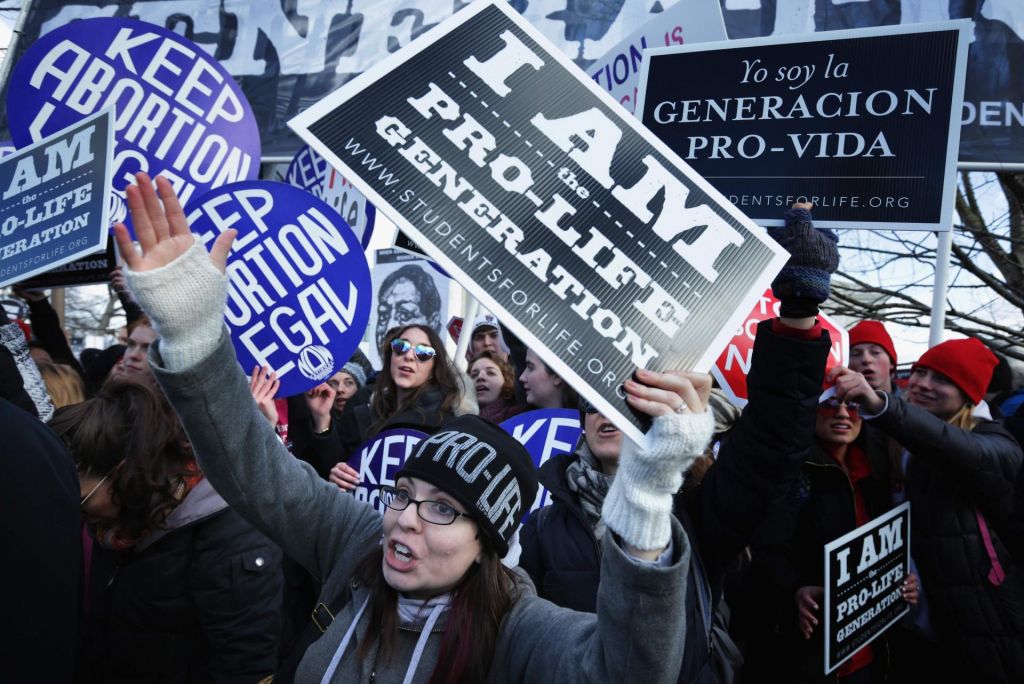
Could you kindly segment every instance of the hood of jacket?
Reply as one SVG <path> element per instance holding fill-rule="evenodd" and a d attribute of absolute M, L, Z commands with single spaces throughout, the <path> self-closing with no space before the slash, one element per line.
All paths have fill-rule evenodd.
<path fill-rule="evenodd" d="M 141 552 L 172 532 L 178 530 L 210 517 L 228 508 L 228 504 L 213 488 L 208 479 L 204 478 L 191 489 L 184 499 L 169 515 L 161 528 L 155 530 L 139 540 L 135 547 L 136 552 Z"/>

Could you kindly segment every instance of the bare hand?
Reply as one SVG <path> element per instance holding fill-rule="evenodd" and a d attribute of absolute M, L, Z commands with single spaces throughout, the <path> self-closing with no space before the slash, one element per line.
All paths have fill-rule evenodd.
<path fill-rule="evenodd" d="M 337 486 L 344 491 L 353 491 L 360 481 L 359 474 L 360 473 L 345 463 L 340 462 L 331 468 L 329 476 L 329 481 Z"/>
<path fill-rule="evenodd" d="M 798 613 L 798 624 L 801 635 L 806 639 L 810 639 L 814 629 L 820 622 L 816 615 L 819 609 L 819 604 L 824 595 L 824 588 L 820 586 L 803 586 L 796 591 L 795 597 Z"/>
<path fill-rule="evenodd" d="M 915 605 L 918 603 L 920 586 L 919 579 L 915 573 L 909 573 L 902 586 L 903 597 L 906 602 L 911 605 Z"/>
<path fill-rule="evenodd" d="M 126 226 L 122 223 L 115 224 L 114 230 L 119 250 L 125 262 L 133 271 L 142 272 L 156 269 L 166 265 L 186 252 L 195 243 L 184 213 L 169 180 L 161 176 L 156 177 L 156 191 L 149 176 L 141 172 L 136 175 L 136 185 L 129 185 L 126 189 L 127 202 L 136 237 L 141 247 L 141 253 L 135 249 Z M 221 272 L 225 271 L 227 257 L 237 231 L 230 228 L 219 235 L 210 250 L 210 259 Z"/>
<path fill-rule="evenodd" d="M 261 368 L 257 366 L 253 370 L 250 382 L 250 391 L 261 413 L 265 416 L 272 426 L 276 426 L 278 419 L 278 414 L 275 403 L 274 398 L 279 388 L 280 383 L 275 372 L 271 371 L 269 367 L 265 366 Z"/>
<path fill-rule="evenodd" d="M 840 401 L 850 401 L 858 403 L 870 414 L 877 414 L 885 408 L 885 402 L 868 383 L 865 377 L 860 373 L 845 367 L 833 367 L 826 376 L 826 381 L 833 384 L 836 392 L 836 399 Z"/>
<path fill-rule="evenodd" d="M 813 210 L 813 203 L 809 202 L 796 202 L 790 207 L 793 209 L 803 209 L 809 211 Z"/>
<path fill-rule="evenodd" d="M 330 426 L 330 413 L 337 392 L 326 383 L 322 383 L 305 393 L 306 402 L 311 414 L 314 430 L 319 433 L 324 431 Z"/>
<path fill-rule="evenodd" d="M 636 380 L 627 380 L 624 386 L 627 394 L 626 401 L 633 408 L 652 417 L 668 415 L 678 412 L 683 413 L 701 413 L 707 408 L 712 386 L 711 376 L 707 374 L 679 371 L 659 372 L 640 369 L 636 371 Z"/>

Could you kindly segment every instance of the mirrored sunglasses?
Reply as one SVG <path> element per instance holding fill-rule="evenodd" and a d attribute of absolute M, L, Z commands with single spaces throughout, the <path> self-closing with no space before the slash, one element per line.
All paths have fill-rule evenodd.
<path fill-rule="evenodd" d="M 421 362 L 426 362 L 432 359 L 436 356 L 436 351 L 432 346 L 424 344 L 415 344 L 403 338 L 397 338 L 391 341 L 391 347 L 394 354 L 401 355 L 406 354 L 409 350 L 413 350 L 417 360 Z"/>

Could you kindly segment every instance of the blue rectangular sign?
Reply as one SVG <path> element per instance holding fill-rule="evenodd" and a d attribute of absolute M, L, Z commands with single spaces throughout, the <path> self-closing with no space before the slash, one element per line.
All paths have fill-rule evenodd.
<path fill-rule="evenodd" d="M 0 286 L 17 282 L 93 253 L 104 250 L 107 242 L 113 129 L 112 111 L 107 109 L 0 161 Z"/>

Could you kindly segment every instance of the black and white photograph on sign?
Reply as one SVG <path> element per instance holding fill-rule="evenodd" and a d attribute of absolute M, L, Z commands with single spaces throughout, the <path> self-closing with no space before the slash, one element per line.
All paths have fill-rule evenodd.
<path fill-rule="evenodd" d="M 652 135 L 503 1 L 476 2 L 294 119 L 290 125 L 443 268 L 561 376 L 636 441 L 644 441 L 642 421 L 626 406 L 620 385 L 637 369 L 708 369 L 755 298 L 762 293 L 788 256 L 780 247 Z"/>
<path fill-rule="evenodd" d="M 380 350 L 388 331 L 396 327 L 414 324 L 426 324 L 443 338 L 448 317 L 450 280 L 426 259 L 396 248 L 376 250 L 376 265 L 371 271 L 374 296 L 367 336 L 370 343 L 369 359 L 374 366 L 380 368 L 383 364 Z"/>
<path fill-rule="evenodd" d="M 824 614 L 825 674 L 831 673 L 864 646 L 874 640 L 910 610 L 901 586 L 910 571 L 910 503 L 906 502 L 825 546 L 825 610 Z"/>
<path fill-rule="evenodd" d="M 675 46 L 648 50 L 641 68 L 638 119 L 739 208 L 760 225 L 781 225 L 781 211 L 795 202 L 813 202 L 817 227 L 949 231 L 951 227 L 964 81 L 971 30 L 967 20 Z"/>

